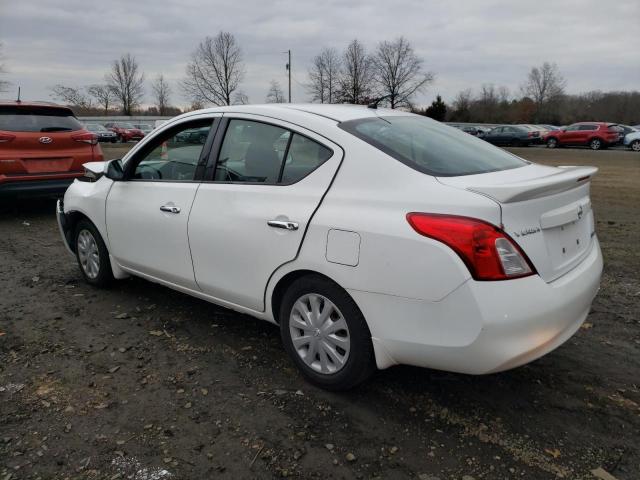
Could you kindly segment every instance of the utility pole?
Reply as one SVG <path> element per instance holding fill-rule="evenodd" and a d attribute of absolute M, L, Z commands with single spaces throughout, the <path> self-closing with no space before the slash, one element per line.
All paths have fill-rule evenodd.
<path fill-rule="evenodd" d="M 288 62 L 286 66 L 286 68 L 288 72 L 288 102 L 291 103 L 291 50 L 287 50 L 288 56 Z"/>

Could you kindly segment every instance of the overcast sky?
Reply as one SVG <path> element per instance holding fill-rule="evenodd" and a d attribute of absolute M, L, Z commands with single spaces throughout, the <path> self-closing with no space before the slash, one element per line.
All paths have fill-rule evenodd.
<path fill-rule="evenodd" d="M 263 103 L 271 78 L 279 81 L 286 93 L 285 51 L 291 48 L 293 57 L 293 101 L 309 101 L 305 86 L 310 59 L 325 45 L 342 50 L 351 39 L 358 37 L 371 51 L 379 41 L 405 35 L 424 62 L 425 69 L 436 73 L 436 81 L 417 100 L 424 105 L 439 93 L 448 101 L 464 88 L 478 89 L 484 82 L 507 87 L 516 93 L 531 66 L 547 61 L 556 62 L 567 80 L 569 92 L 640 89 L 640 0 L 463 1 L 399 0 L 254 0 L 244 1 L 180 0 L 171 2 L 159 0 L 114 0 L 95 2 L 84 0 L 0 0 L 0 40 L 4 45 L 4 62 L 10 74 L 5 77 L 15 85 L 22 85 L 23 99 L 51 99 L 48 87 L 58 83 L 79 86 L 101 82 L 112 61 L 127 51 L 136 56 L 148 81 L 161 72 L 168 78 L 173 88 L 172 103 L 182 107 L 187 104 L 178 87 L 191 52 L 204 37 L 225 30 L 235 34 L 243 50 L 247 73 L 241 87 L 252 103 Z"/>

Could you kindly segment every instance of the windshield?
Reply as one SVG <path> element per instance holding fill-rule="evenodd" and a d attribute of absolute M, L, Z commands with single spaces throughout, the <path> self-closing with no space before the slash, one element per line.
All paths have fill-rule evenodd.
<path fill-rule="evenodd" d="M 107 130 L 104 126 L 97 124 L 87 124 L 86 127 L 89 131 L 96 132 L 100 132 L 107 131 Z"/>
<path fill-rule="evenodd" d="M 0 130 L 19 132 L 59 132 L 81 130 L 82 126 L 74 116 L 70 110 L 62 108 L 18 106 L 2 106 L 0 109 Z"/>
<path fill-rule="evenodd" d="M 473 136 L 422 116 L 390 116 L 386 117 L 375 117 L 342 122 L 339 127 L 361 139 L 394 158 L 414 169 L 430 175 L 439 176 L 458 176 L 484 173 L 516 168 L 527 165 L 526 161 Z"/>

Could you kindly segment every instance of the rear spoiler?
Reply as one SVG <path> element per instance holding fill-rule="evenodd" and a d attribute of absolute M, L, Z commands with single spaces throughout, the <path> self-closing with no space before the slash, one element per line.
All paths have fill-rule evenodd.
<path fill-rule="evenodd" d="M 553 174 L 528 180 L 517 182 L 501 184 L 476 186 L 471 185 L 466 188 L 467 190 L 487 196 L 501 203 L 512 203 L 547 196 L 576 188 L 578 185 L 587 183 L 594 174 L 598 171 L 598 167 L 578 166 L 561 166 L 559 171 Z"/>

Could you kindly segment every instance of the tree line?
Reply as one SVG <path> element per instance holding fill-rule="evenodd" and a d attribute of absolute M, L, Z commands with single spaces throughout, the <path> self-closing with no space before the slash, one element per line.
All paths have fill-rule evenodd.
<path fill-rule="evenodd" d="M 440 96 L 426 109 L 413 108 L 413 111 L 441 121 L 479 123 L 497 123 L 522 124 L 537 123 L 566 125 L 580 121 L 609 121 L 632 125 L 640 123 L 640 91 L 593 91 L 577 94 L 569 94 L 565 92 L 567 83 L 556 64 L 546 62 L 539 66 L 532 67 L 518 92 L 512 93 L 507 87 L 490 84 L 481 85 L 478 90 L 466 89 L 459 92 L 450 104 L 443 102 Z"/>

